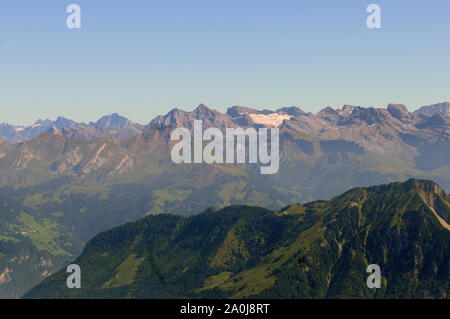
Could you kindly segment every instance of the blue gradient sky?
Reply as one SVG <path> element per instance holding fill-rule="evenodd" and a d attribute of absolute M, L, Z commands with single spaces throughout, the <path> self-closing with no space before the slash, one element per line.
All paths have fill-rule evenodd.
<path fill-rule="evenodd" d="M 327 106 L 340 107 L 344 104 L 384 107 L 390 102 L 403 103 L 413 110 L 422 105 L 450 100 L 450 1 L 392 0 L 280 0 L 276 1 L 250 0 L 166 0 L 162 1 L 140 0 L 56 0 L 1 0 L 0 7 L 0 121 L 28 125 L 39 118 L 55 118 L 59 115 L 81 121 L 94 120 L 102 115 L 117 112 L 141 123 L 148 123 L 155 115 L 165 113 L 174 107 L 191 110 L 201 102 L 222 111 L 233 104 L 260 108 L 275 108 L 294 105 L 313 112 Z M 66 6 L 72 2 L 82 7 L 82 30 L 69 30 L 66 26 Z M 366 26 L 366 6 L 371 3 L 380 4 L 382 11 L 382 30 L 369 30 Z"/>

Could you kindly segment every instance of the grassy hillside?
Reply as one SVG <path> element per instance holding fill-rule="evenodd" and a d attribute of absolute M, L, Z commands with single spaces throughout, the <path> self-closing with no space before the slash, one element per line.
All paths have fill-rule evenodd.
<path fill-rule="evenodd" d="M 450 278 L 450 235 L 448 227 L 450 208 L 450 198 L 436 184 L 426 181 L 410 180 L 406 182 L 366 188 L 353 189 L 329 201 L 320 201 L 290 206 L 278 211 L 246 206 L 232 206 L 219 210 L 210 209 L 196 216 L 186 217 L 167 215 L 150 216 L 103 233 L 90 240 L 80 257 L 73 261 L 82 268 L 82 289 L 69 290 L 66 286 L 66 272 L 62 270 L 50 277 L 26 294 L 25 298 L 254 298 L 448 298 Z M 366 287 L 366 267 L 370 264 L 379 264 L 382 270 L 382 289 L 371 290 Z"/>
<path fill-rule="evenodd" d="M 76 251 L 81 248 L 81 242 L 75 238 L 69 230 L 49 220 L 38 215 L 32 216 L 28 210 L 19 204 L 10 202 L 0 197 L 0 298 L 18 298 L 31 287 L 35 285 L 57 270 L 65 263 L 74 257 Z M 74 243 L 69 246 L 69 242 Z"/>

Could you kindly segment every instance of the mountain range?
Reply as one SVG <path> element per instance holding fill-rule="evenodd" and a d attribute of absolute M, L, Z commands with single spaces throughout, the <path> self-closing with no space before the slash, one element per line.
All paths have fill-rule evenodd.
<path fill-rule="evenodd" d="M 133 122 L 118 114 L 114 113 L 110 115 L 101 117 L 98 121 L 87 124 L 83 123 L 79 123 L 63 117 L 58 117 L 56 121 L 48 120 L 39 120 L 30 126 L 16 126 L 5 123 L 0 124 L 0 137 L 9 143 L 18 143 L 30 140 L 45 132 L 50 132 L 53 134 L 65 135 L 72 138 L 91 140 L 106 137 L 112 137 L 121 140 L 137 135 L 143 132 L 146 127 Z"/>
<path fill-rule="evenodd" d="M 93 140 L 105 137 L 112 137 L 118 140 L 124 140 L 142 133 L 151 127 L 192 127 L 193 119 L 200 119 L 209 127 L 280 127 L 286 119 L 288 124 L 299 125 L 306 125 L 311 132 L 317 133 L 317 129 L 323 129 L 324 124 L 334 126 L 343 126 L 360 121 L 371 123 L 378 117 L 382 121 L 387 119 L 389 115 L 398 120 L 413 125 L 436 126 L 448 124 L 444 119 L 450 118 L 450 102 L 436 104 L 422 107 L 410 114 L 405 106 L 400 104 L 390 104 L 386 110 L 371 108 L 367 109 L 360 107 L 345 105 L 342 110 L 335 110 L 329 107 L 320 111 L 315 115 L 311 113 L 306 113 L 298 107 L 284 107 L 275 111 L 267 110 L 260 110 L 239 106 L 229 107 L 225 115 L 202 104 L 192 112 L 174 109 L 164 116 L 158 116 L 145 125 L 141 125 L 115 113 L 101 117 L 98 121 L 87 124 L 78 122 L 59 116 L 56 121 L 48 120 L 39 120 L 30 126 L 16 126 L 6 123 L 0 124 L 0 138 L 10 143 L 18 143 L 33 139 L 45 131 L 53 134 L 64 135 L 76 139 Z M 368 112 L 372 112 L 371 116 Z"/>
<path fill-rule="evenodd" d="M 224 114 L 202 105 L 190 112 L 175 109 L 143 126 L 131 122 L 117 115 L 105 117 L 94 123 L 80 125 L 61 118 L 55 122 L 39 121 L 38 126 L 17 131 L 19 135 L 6 137 L 1 127 L 0 152 L 0 204 L 10 208 L 0 215 L 0 281 L 0 297 L 16 298 L 81 253 L 86 242 L 99 233 L 149 215 L 170 214 L 185 216 L 195 215 L 211 206 L 219 209 L 232 205 L 253 205 L 275 210 L 293 203 L 304 203 L 319 199 L 328 200 L 348 189 L 405 180 L 412 178 L 432 180 L 439 184 L 446 193 L 450 192 L 450 131 L 449 102 L 409 112 L 404 105 L 391 104 L 386 109 L 366 108 L 348 105 L 338 110 L 327 108 L 315 114 L 307 113 L 296 107 L 260 111 L 235 105 Z M 181 126 L 191 128 L 195 119 L 202 120 L 205 127 L 280 127 L 280 170 L 276 175 L 261 176 L 257 165 L 233 164 L 189 164 L 175 165 L 170 158 L 171 147 L 170 134 L 173 128 Z M 21 258 L 30 262 L 16 264 Z"/>
<path fill-rule="evenodd" d="M 233 206 L 218 210 L 210 209 L 191 218 L 172 215 L 151 216 L 100 234 L 88 242 L 80 257 L 72 261 L 81 267 L 82 289 L 68 289 L 66 285 L 67 274 L 64 269 L 51 276 L 26 294 L 25 298 L 286 298 L 449 298 L 450 273 L 450 198 L 438 185 L 428 181 L 410 180 L 408 182 L 353 189 L 328 201 L 319 201 L 294 205 L 275 211 L 257 207 Z M 368 264 L 378 264 L 382 271 L 381 289 L 371 289 L 366 286 Z"/>

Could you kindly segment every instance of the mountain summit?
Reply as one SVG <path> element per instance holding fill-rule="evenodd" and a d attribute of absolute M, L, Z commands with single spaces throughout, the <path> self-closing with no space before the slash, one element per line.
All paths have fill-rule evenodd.
<path fill-rule="evenodd" d="M 101 117 L 97 122 L 90 122 L 89 126 L 120 130 L 125 129 L 135 124 L 126 118 L 116 113 L 113 113 L 113 114 L 106 116 Z"/>
<path fill-rule="evenodd" d="M 192 129 L 194 120 L 202 120 L 204 125 L 207 127 L 214 127 L 223 128 L 236 126 L 228 116 L 217 111 L 209 108 L 203 104 L 201 104 L 191 112 L 184 111 L 175 108 L 165 115 L 163 116 L 158 116 L 147 125 L 146 129 L 167 127 L 172 128 L 183 127 Z"/>
<path fill-rule="evenodd" d="M 418 110 L 413 113 L 417 114 L 423 117 L 430 117 L 436 114 L 438 114 L 444 117 L 450 117 L 450 102 L 443 102 L 445 103 L 440 103 L 432 105 L 422 107 Z"/>

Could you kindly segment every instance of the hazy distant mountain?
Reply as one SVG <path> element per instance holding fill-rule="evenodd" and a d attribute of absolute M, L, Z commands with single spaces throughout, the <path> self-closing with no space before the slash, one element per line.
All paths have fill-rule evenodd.
<path fill-rule="evenodd" d="M 191 113 L 176 109 L 163 116 L 159 116 L 150 123 L 144 133 L 134 130 L 134 124 L 114 124 L 110 121 L 102 121 L 103 125 L 128 127 L 118 130 L 108 128 L 75 126 L 61 129 L 53 127 L 48 132 L 55 136 L 45 134 L 22 144 L 4 146 L 0 160 L 0 186 L 17 183 L 24 189 L 37 181 L 42 183 L 69 177 L 73 182 L 116 185 L 145 183 L 147 187 L 170 188 L 176 187 L 182 192 L 191 194 L 181 201 L 161 201 L 156 194 L 147 194 L 148 190 L 142 189 L 146 211 L 159 211 L 169 209 L 172 213 L 182 209 L 184 213 L 189 214 L 215 204 L 246 203 L 251 199 L 256 203 L 269 194 L 277 194 L 288 200 L 309 200 L 334 196 L 344 189 L 357 186 L 364 186 L 412 177 L 436 180 L 445 190 L 450 191 L 450 120 L 436 114 L 425 119 L 407 111 L 404 106 L 392 104 L 386 109 L 365 108 L 347 105 L 337 110 L 327 108 L 315 114 L 306 114 L 297 108 L 283 109 L 276 111 L 259 111 L 235 106 L 224 114 L 201 105 Z M 173 128 L 181 126 L 190 127 L 195 119 L 203 120 L 205 127 L 232 127 L 246 119 L 249 126 L 280 126 L 280 172 L 273 176 L 260 176 L 257 167 L 249 165 L 174 165 L 170 158 L 170 133 Z M 217 194 L 202 201 L 197 200 L 204 192 Z M 219 178 L 224 178 L 219 187 L 215 182 Z M 194 188 L 192 182 L 198 176 L 199 180 Z M 186 199 L 191 202 L 193 206 L 186 205 Z M 118 142 L 104 137 L 114 137 Z M 101 188 L 94 187 L 96 193 Z"/>
<path fill-rule="evenodd" d="M 29 126 L 17 126 L 11 125 L 6 123 L 0 124 L 0 137 L 9 143 L 17 143 L 32 139 L 36 137 L 40 134 L 47 131 L 52 126 L 61 128 L 66 127 L 71 127 L 79 124 L 77 122 L 62 117 L 58 117 L 57 121 L 45 120 L 40 120 L 36 121 L 33 125 Z"/>
<path fill-rule="evenodd" d="M 430 117 L 436 114 L 438 114 L 444 117 L 450 117 L 450 103 L 448 102 L 443 102 L 445 103 L 441 103 L 428 106 L 425 106 L 414 112 L 416 114 L 426 117 Z"/>
<path fill-rule="evenodd" d="M 236 125 L 230 117 L 215 110 L 213 110 L 202 104 L 195 109 L 191 112 L 187 112 L 179 109 L 174 109 L 165 115 L 163 116 L 159 116 L 154 119 L 147 125 L 146 129 L 157 128 L 165 128 L 163 127 L 175 128 L 179 127 L 192 128 L 194 120 L 202 120 L 205 127 L 219 127 L 217 128 L 235 127 Z"/>
<path fill-rule="evenodd" d="M 446 190 L 450 190 L 450 120 L 437 114 L 424 118 L 408 111 L 405 106 L 390 104 L 387 109 L 365 108 L 347 105 L 337 110 L 327 108 L 315 114 L 307 114 L 295 107 L 273 111 L 261 111 L 240 107 L 232 107 L 224 114 L 201 105 L 190 113 L 176 109 L 151 121 L 143 133 L 133 124 L 116 115 L 104 118 L 97 124 L 108 127 L 76 126 L 65 128 L 51 127 L 47 130 L 53 137 L 46 134 L 21 144 L 3 146 L 0 157 L 0 186 L 16 182 L 23 186 L 38 180 L 43 182 L 70 176 L 83 182 L 123 184 L 145 181 L 153 187 L 157 185 L 155 176 L 159 175 L 159 187 L 170 186 L 169 180 L 181 189 L 192 189 L 192 181 L 186 171 L 213 175 L 206 177 L 202 175 L 200 185 L 221 193 L 217 198 L 211 197 L 201 205 L 197 198 L 204 191 L 202 187 L 191 194 L 193 207 L 188 209 L 187 213 L 207 207 L 209 199 L 212 205 L 223 200 L 225 204 L 241 196 L 252 175 L 255 188 L 246 189 L 256 198 L 258 186 L 271 185 L 263 194 L 288 191 L 287 199 L 298 197 L 304 200 L 319 198 L 330 198 L 346 188 L 386 182 L 411 177 L 434 179 Z M 215 165 L 211 166 L 191 165 L 175 166 L 170 159 L 170 133 L 173 128 L 181 126 L 191 128 L 195 119 L 203 120 L 205 127 L 263 126 L 280 128 L 280 172 L 273 176 L 259 176 L 257 167 L 251 166 Z M 218 186 L 205 181 L 213 180 L 214 173 L 229 179 L 225 184 L 230 183 L 230 192 L 224 185 Z M 148 202 L 148 211 L 167 209 L 164 201 L 159 203 L 156 199 Z M 182 201 L 170 203 L 173 211 L 186 206 Z M 235 186 L 240 184 L 240 191 L 234 193 Z M 119 142 L 106 138 L 113 137 Z"/>
<path fill-rule="evenodd" d="M 302 110 L 299 108 L 295 106 L 290 106 L 292 107 L 287 107 L 278 109 L 276 112 L 277 113 L 285 114 L 293 116 L 299 116 L 307 114 Z"/>
<path fill-rule="evenodd" d="M 92 122 L 88 125 L 81 123 L 62 117 L 58 117 L 56 121 L 48 120 L 38 120 L 31 126 L 15 126 L 8 124 L 0 124 L 0 136 L 10 143 L 18 143 L 30 140 L 45 132 L 49 132 L 60 135 L 67 134 L 68 137 L 90 140 L 108 137 L 112 137 L 121 140 L 143 133 L 144 127 L 131 121 L 115 113 L 108 116 L 104 116 L 96 122 Z"/>
<path fill-rule="evenodd" d="M 295 106 L 276 110 L 261 110 L 240 106 L 230 107 L 225 114 L 211 109 L 202 104 L 192 112 L 188 112 L 177 109 L 171 111 L 165 115 L 156 117 L 146 128 L 159 127 L 192 127 L 193 120 L 203 120 L 205 127 L 232 127 L 237 126 L 244 127 L 277 127 L 286 126 L 315 135 L 324 135 L 328 132 L 338 130 L 343 130 L 356 127 L 377 125 L 399 129 L 407 131 L 424 128 L 428 122 L 435 126 L 436 119 L 430 120 L 434 115 L 439 115 L 444 119 L 437 124 L 445 126 L 450 120 L 448 109 L 449 103 L 447 102 L 428 107 L 424 107 L 411 114 L 403 104 L 389 104 L 387 109 L 365 108 L 358 106 L 345 105 L 342 109 L 334 109 L 330 107 L 320 110 L 317 114 L 307 113 Z"/>
<path fill-rule="evenodd" d="M 94 123 L 92 122 L 88 125 L 94 127 L 121 130 L 128 128 L 128 127 L 136 125 L 136 124 L 124 117 L 116 113 L 106 116 L 104 116 Z"/>
<path fill-rule="evenodd" d="M 169 215 L 152 216 L 114 229 L 99 235 L 89 241 L 80 257 L 72 261 L 82 268 L 82 289 L 66 289 L 67 274 L 64 269 L 51 276 L 26 294 L 26 298 L 256 298 L 448 298 L 450 273 L 450 197 L 435 184 L 427 181 L 410 180 L 404 183 L 353 189 L 329 201 L 320 201 L 290 206 L 275 212 L 256 207 L 234 206 L 217 211 L 210 209 L 192 218 Z M 382 281 L 380 289 L 369 289 L 366 284 L 368 264 L 378 264 L 381 269 Z"/>
<path fill-rule="evenodd" d="M 134 136 L 141 134 L 143 131 L 143 127 L 135 125 L 131 125 L 121 129 L 106 128 L 102 127 L 86 126 L 79 125 L 77 126 L 64 128 L 52 127 L 46 132 L 55 135 L 59 135 L 66 136 L 72 139 L 87 140 L 96 140 L 107 137 L 110 137 L 120 141 L 125 140 Z"/>
<path fill-rule="evenodd" d="M 202 120 L 207 127 L 217 127 L 221 128 L 238 126 L 243 127 L 279 127 L 286 121 L 294 126 L 299 122 L 306 125 L 305 130 L 316 134 L 322 130 L 333 129 L 337 126 L 347 126 L 361 122 L 371 125 L 376 121 L 380 124 L 394 118 L 398 120 L 420 128 L 427 125 L 446 125 L 450 119 L 450 103 L 446 102 L 423 107 L 412 113 L 408 112 L 406 106 L 398 104 L 390 104 L 387 109 L 364 108 L 346 105 L 340 110 L 335 110 L 330 107 L 325 108 L 316 114 L 306 113 L 296 106 L 281 108 L 275 111 L 267 110 L 261 110 L 240 106 L 229 107 L 225 115 L 202 104 L 191 112 L 175 109 L 163 116 L 158 116 L 145 126 L 135 123 L 116 113 L 102 117 L 97 122 L 90 122 L 88 126 L 59 116 L 56 121 L 46 120 L 38 120 L 31 126 L 16 126 L 4 123 L 0 125 L 0 137 L 10 143 L 17 143 L 32 139 L 44 132 L 50 131 L 56 134 L 66 134 L 70 137 L 90 140 L 108 137 L 112 137 L 121 140 L 140 134 L 147 129 L 157 127 L 184 127 L 191 128 L 194 119 Z M 437 118 L 429 119 L 434 115 L 439 115 L 443 118 L 444 122 Z"/>

